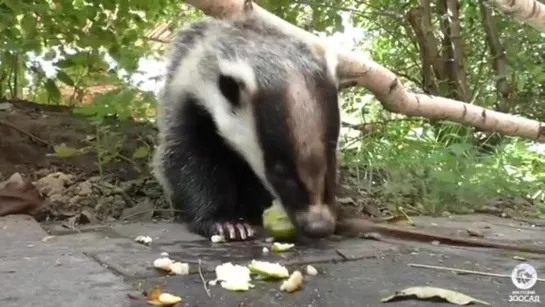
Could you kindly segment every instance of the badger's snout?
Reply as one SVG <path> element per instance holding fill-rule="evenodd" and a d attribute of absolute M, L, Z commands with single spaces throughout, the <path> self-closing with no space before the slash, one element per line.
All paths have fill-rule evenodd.
<path fill-rule="evenodd" d="M 297 212 L 295 217 L 299 230 L 304 236 L 316 238 L 321 238 L 329 236 L 334 233 L 336 225 L 336 219 L 330 208 L 326 205 L 321 204 L 319 205 L 310 205 L 307 210 Z"/>

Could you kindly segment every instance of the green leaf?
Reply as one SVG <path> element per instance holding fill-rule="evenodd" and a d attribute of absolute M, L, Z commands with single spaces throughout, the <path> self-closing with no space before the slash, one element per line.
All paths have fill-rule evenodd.
<path fill-rule="evenodd" d="M 66 85 L 73 86 L 75 85 L 75 83 L 71 77 L 65 72 L 61 70 L 57 71 L 57 79 L 62 82 L 66 84 Z"/>
<path fill-rule="evenodd" d="M 36 32 L 36 19 L 30 12 L 28 13 L 23 15 L 23 17 L 21 21 L 21 26 L 23 31 L 28 35 Z"/>
<path fill-rule="evenodd" d="M 88 104 L 77 107 L 73 111 L 74 114 L 78 114 L 86 116 L 91 116 L 97 114 L 97 106 L 93 104 Z"/>
<path fill-rule="evenodd" d="M 50 99 L 56 102 L 60 101 L 61 94 L 59 89 L 53 79 L 48 78 L 45 82 L 45 85 L 44 85 L 47 91 L 48 95 Z"/>
<path fill-rule="evenodd" d="M 77 65 L 77 63 L 73 61 L 73 60 L 69 58 L 64 58 L 66 59 L 61 59 L 53 64 L 59 68 L 69 68 Z"/>
<path fill-rule="evenodd" d="M 146 146 L 141 146 L 134 152 L 132 157 L 135 159 L 142 159 L 146 158 L 149 154 L 149 148 Z"/>
<path fill-rule="evenodd" d="M 61 158 L 68 158 L 83 154 L 82 153 L 82 151 L 72 147 L 67 146 L 64 144 L 60 144 L 62 145 L 54 146 L 54 153 L 48 153 L 47 156 Z"/>

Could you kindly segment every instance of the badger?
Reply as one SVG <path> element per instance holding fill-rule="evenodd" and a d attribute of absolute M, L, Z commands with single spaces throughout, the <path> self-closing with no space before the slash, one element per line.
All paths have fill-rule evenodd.
<path fill-rule="evenodd" d="M 190 231 L 205 237 L 220 235 L 229 240 L 246 240 L 255 236 L 257 227 L 262 223 L 262 213 L 276 199 L 284 208 L 300 235 L 312 238 L 322 238 L 333 233 L 336 225 L 335 194 L 337 163 L 336 152 L 340 127 L 336 55 L 333 51 L 309 44 L 248 13 L 229 20 L 209 18 L 195 22 L 178 32 L 171 44 L 164 84 L 160 92 L 157 110 L 158 142 L 152 162 L 153 174 L 162 187 L 165 197 L 186 220 Z"/>

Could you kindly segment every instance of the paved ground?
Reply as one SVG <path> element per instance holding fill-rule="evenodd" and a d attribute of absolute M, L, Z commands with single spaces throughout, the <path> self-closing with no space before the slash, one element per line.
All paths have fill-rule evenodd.
<path fill-rule="evenodd" d="M 179 306 L 317 306 L 382 306 L 380 299 L 409 286 L 430 285 L 458 291 L 488 302 L 493 306 L 538 306 L 545 303 L 545 282 L 538 282 L 533 289 L 541 297 L 542 303 L 508 303 L 508 297 L 515 288 L 509 278 L 458 274 L 448 271 L 410 267 L 408 263 L 414 263 L 480 271 L 509 275 L 514 266 L 522 261 L 513 258 L 514 254 L 493 250 L 457 248 L 427 244 L 393 244 L 368 240 L 330 241 L 313 246 L 299 246 L 295 251 L 279 256 L 263 256 L 261 249 L 268 244 L 260 242 L 216 245 L 188 233 L 182 225 L 153 223 L 114 225 L 86 232 L 73 233 L 54 226 L 48 233 L 27 216 L 8 216 L 0 219 L 0 307 L 42 306 L 47 307 L 145 306 L 145 304 L 128 299 L 127 294 L 159 284 L 167 291 L 183 297 L 184 303 Z M 254 289 L 245 293 L 230 293 L 218 286 L 210 287 L 210 298 L 206 293 L 197 270 L 198 259 L 202 260 L 201 268 L 206 279 L 214 279 L 213 269 L 217 264 L 228 261 L 242 264 L 254 259 L 281 261 L 291 269 L 302 268 L 308 263 L 313 263 L 320 273 L 306 280 L 304 289 L 294 294 L 280 293 L 278 282 L 258 283 Z M 545 244 L 545 227 L 531 227 L 524 223 L 489 217 L 460 217 L 455 219 L 441 220 L 421 219 L 420 224 L 444 230 L 450 228 L 465 229 L 470 225 L 487 236 L 532 241 Z M 169 252 L 171 258 L 195 264 L 191 267 L 192 275 L 165 277 L 152 268 L 152 262 L 163 251 Z M 525 254 L 526 262 L 534 266 L 540 278 L 545 278 L 545 258 Z M 388 303 L 394 306 L 439 306 L 447 304 L 410 300 Z M 137 235 L 150 235 L 154 240 L 150 247 L 132 241 Z M 44 240 L 50 233 L 56 236 Z"/>

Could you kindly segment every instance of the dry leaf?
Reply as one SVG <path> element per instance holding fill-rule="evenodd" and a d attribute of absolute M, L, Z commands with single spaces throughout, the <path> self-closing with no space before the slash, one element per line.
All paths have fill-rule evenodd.
<path fill-rule="evenodd" d="M 400 291 L 396 291 L 394 294 L 388 297 L 381 299 L 381 302 L 388 302 L 407 299 L 416 298 L 424 300 L 435 298 L 441 298 L 448 302 L 458 305 L 468 305 L 474 303 L 479 303 L 485 305 L 489 305 L 488 303 L 471 297 L 461 293 L 455 291 L 434 287 L 425 286 L 421 287 L 411 287 Z"/>
<path fill-rule="evenodd" d="M 4 216 L 14 214 L 28 214 L 33 216 L 40 222 L 45 216 L 45 209 L 47 205 L 47 202 L 45 198 L 32 183 L 25 181 L 19 173 L 14 173 L 9 179 L 1 183 L 0 194 L 0 216 Z"/>
<path fill-rule="evenodd" d="M 149 154 L 149 148 L 146 146 L 140 146 L 133 154 L 133 159 L 142 159 L 146 158 Z"/>
<path fill-rule="evenodd" d="M 64 221 L 63 221 L 61 225 L 66 228 L 73 230 L 76 230 L 79 225 L 90 224 L 94 224 L 98 223 L 98 220 L 93 213 L 87 210 L 82 210 L 82 211 L 73 216 L 72 216 Z"/>
<path fill-rule="evenodd" d="M 466 229 L 467 233 L 471 236 L 476 237 L 481 237 L 481 238 L 485 236 L 479 231 L 474 229 Z"/>
<path fill-rule="evenodd" d="M 62 145 L 54 146 L 54 153 L 50 153 L 46 154 L 48 157 L 65 158 L 70 158 L 72 157 L 81 155 L 85 153 L 83 150 L 70 147 L 65 144 L 60 144 Z"/>
<path fill-rule="evenodd" d="M 343 198 L 337 198 L 337 202 L 341 204 L 355 204 L 356 202 L 350 197 L 345 197 Z"/>

